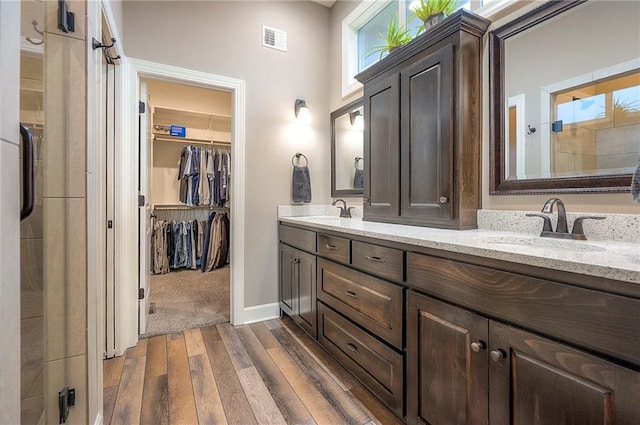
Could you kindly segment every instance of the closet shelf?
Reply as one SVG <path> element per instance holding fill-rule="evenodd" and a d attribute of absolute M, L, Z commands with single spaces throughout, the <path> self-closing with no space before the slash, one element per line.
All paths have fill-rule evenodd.
<path fill-rule="evenodd" d="M 231 208 L 227 207 L 214 206 L 206 205 L 193 205 L 191 206 L 183 204 L 157 204 L 153 205 L 153 209 L 164 210 L 170 210 L 174 209 L 176 210 L 180 209 L 184 210 L 191 209 L 197 209 L 218 210 L 223 210 L 227 211 Z"/>
<path fill-rule="evenodd" d="M 179 137 L 166 135 L 154 134 L 154 142 L 172 142 L 194 144 L 203 144 L 216 146 L 227 147 L 231 147 L 231 143 L 227 142 L 207 139 L 192 138 L 186 137 Z"/>

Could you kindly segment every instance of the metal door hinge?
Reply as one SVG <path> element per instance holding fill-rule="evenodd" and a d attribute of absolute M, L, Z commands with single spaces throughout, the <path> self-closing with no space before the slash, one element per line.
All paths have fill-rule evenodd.
<path fill-rule="evenodd" d="M 107 220 L 107 227 L 108 229 L 112 229 L 113 227 L 113 220 Z"/>
<path fill-rule="evenodd" d="M 144 114 L 146 110 L 146 106 L 145 102 L 139 101 L 139 112 L 140 114 Z"/>
<path fill-rule="evenodd" d="M 64 387 L 59 393 L 59 424 L 65 424 L 69 416 L 69 408 L 75 406 L 75 388 Z"/>
<path fill-rule="evenodd" d="M 145 292 L 144 288 L 139 288 L 138 293 L 138 299 L 141 300 L 145 298 Z"/>
<path fill-rule="evenodd" d="M 138 205 L 139 207 L 143 207 L 147 204 L 146 203 L 145 195 L 138 195 Z"/>

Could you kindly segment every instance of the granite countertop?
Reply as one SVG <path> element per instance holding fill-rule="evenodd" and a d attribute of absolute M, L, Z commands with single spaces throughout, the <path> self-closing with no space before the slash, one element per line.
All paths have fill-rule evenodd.
<path fill-rule="evenodd" d="M 369 237 L 412 245 L 431 248 L 530 265 L 607 278 L 631 283 L 640 284 L 640 244 L 635 243 L 597 240 L 578 241 L 544 238 L 530 234 L 481 229 L 460 231 L 364 221 L 360 218 L 341 218 L 334 216 L 321 215 L 301 217 L 278 217 L 282 222 L 341 232 L 346 234 Z"/>

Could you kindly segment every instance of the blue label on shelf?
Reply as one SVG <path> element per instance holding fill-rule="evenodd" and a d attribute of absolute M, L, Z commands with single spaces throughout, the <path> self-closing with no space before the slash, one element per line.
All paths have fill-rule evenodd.
<path fill-rule="evenodd" d="M 180 126 L 171 125 L 170 128 L 170 135 L 173 136 L 182 137 L 186 137 L 186 127 Z"/>

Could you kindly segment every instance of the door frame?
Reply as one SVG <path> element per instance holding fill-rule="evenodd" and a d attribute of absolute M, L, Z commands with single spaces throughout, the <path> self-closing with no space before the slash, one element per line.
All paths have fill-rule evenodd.
<path fill-rule="evenodd" d="M 122 84 L 123 112 L 123 136 L 120 141 L 120 158 L 116 158 L 122 183 L 136 181 L 139 158 L 137 143 L 127 143 L 138 138 L 138 104 L 140 79 L 161 80 L 174 83 L 191 85 L 209 89 L 229 91 L 232 97 L 232 150 L 231 173 L 233 180 L 231 187 L 231 197 L 233 205 L 230 211 L 231 232 L 230 236 L 231 252 L 231 277 L 230 322 L 235 325 L 244 324 L 244 306 L 245 176 L 245 81 L 241 80 L 133 58 L 126 58 L 123 64 L 126 76 Z M 116 333 L 121 335 L 122 349 L 136 344 L 138 339 L 137 328 L 138 318 L 137 279 L 137 222 L 137 185 L 123 184 L 116 188 L 119 193 L 119 212 L 121 216 L 116 239 L 117 260 L 119 268 L 115 290 L 123 294 L 117 315 L 121 319 L 116 321 Z"/>

